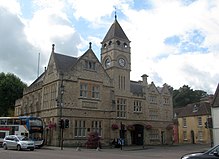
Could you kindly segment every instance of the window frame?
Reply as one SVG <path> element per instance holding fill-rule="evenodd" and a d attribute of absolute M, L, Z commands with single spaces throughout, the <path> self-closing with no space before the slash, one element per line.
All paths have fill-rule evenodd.
<path fill-rule="evenodd" d="M 120 98 L 118 98 L 117 101 L 116 105 L 117 109 L 116 108 L 117 114 L 117 118 L 126 118 L 126 111 L 127 107 L 126 103 L 126 99 Z"/>
<path fill-rule="evenodd" d="M 86 125 L 85 120 L 75 120 L 75 121 L 74 136 L 78 138 L 85 138 L 86 136 Z"/>

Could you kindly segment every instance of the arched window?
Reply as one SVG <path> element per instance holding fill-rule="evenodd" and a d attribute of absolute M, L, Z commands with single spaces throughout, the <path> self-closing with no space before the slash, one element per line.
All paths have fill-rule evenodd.
<path fill-rule="evenodd" d="M 118 40 L 116 41 L 117 45 L 120 45 L 120 41 Z"/>
<path fill-rule="evenodd" d="M 104 42 L 103 48 L 106 48 L 107 44 L 105 43 Z"/>
<path fill-rule="evenodd" d="M 112 44 L 112 40 L 111 42 L 110 40 L 108 45 L 111 45 Z"/>
<path fill-rule="evenodd" d="M 128 44 L 126 43 L 124 43 L 124 47 L 127 48 L 128 46 Z"/>

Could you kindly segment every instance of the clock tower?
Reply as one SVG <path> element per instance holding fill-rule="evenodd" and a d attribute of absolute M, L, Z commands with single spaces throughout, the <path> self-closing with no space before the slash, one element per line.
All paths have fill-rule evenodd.
<path fill-rule="evenodd" d="M 115 20 L 113 24 L 111 26 L 106 35 L 101 43 L 102 44 L 101 51 L 101 62 L 106 71 L 109 75 L 113 81 L 114 87 L 116 91 L 116 92 L 120 92 L 122 94 L 130 92 L 130 81 L 131 61 L 130 42 L 119 23 L 118 22 L 115 15 Z"/>

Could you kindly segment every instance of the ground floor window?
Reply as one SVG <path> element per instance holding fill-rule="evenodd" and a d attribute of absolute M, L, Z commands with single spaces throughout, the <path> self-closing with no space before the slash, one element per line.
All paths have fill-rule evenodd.
<path fill-rule="evenodd" d="M 183 140 L 187 140 L 187 131 L 183 131 Z"/>
<path fill-rule="evenodd" d="M 201 141 L 203 140 L 203 132 L 202 131 L 198 131 L 198 140 Z"/>
<path fill-rule="evenodd" d="M 155 141 L 160 139 L 160 134 L 158 129 L 153 129 L 151 130 L 150 131 L 149 135 L 150 141 Z"/>
<path fill-rule="evenodd" d="M 75 131 L 74 129 L 75 133 L 75 137 L 86 137 L 86 132 L 85 121 L 81 120 L 76 120 L 75 123 Z"/>
<path fill-rule="evenodd" d="M 102 125 L 101 121 L 92 121 L 92 130 L 93 132 L 97 132 L 99 136 L 102 136 Z"/>

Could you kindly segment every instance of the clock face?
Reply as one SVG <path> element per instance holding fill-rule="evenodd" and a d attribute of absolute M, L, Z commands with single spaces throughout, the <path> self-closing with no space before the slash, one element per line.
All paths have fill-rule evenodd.
<path fill-rule="evenodd" d="M 105 66 L 106 68 L 110 67 L 111 62 L 110 58 L 107 58 L 105 61 Z"/>
<path fill-rule="evenodd" d="M 122 58 L 120 58 L 119 61 L 118 61 L 120 66 L 124 67 L 125 65 L 126 64 L 124 59 Z"/>

